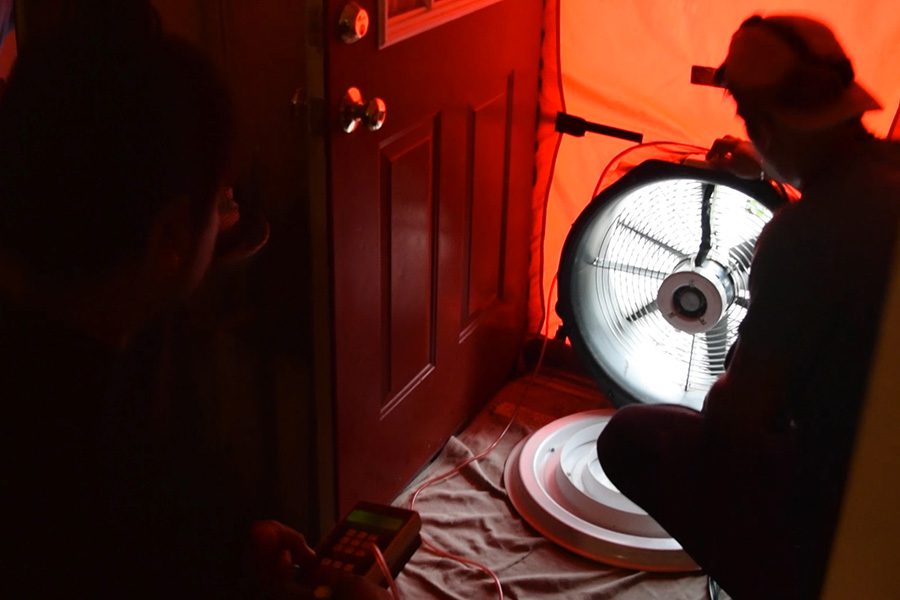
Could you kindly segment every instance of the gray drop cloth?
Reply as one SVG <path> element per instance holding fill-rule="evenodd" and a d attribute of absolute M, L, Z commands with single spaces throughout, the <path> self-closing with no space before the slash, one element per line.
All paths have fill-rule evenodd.
<path fill-rule="evenodd" d="M 523 400 L 515 423 L 496 449 L 487 457 L 466 467 L 461 474 L 428 489 L 419 496 L 415 506 L 423 518 L 423 537 L 444 550 L 479 562 L 491 568 L 500 578 L 506 598 L 522 600 L 552 598 L 578 599 L 669 600 L 700 600 L 708 598 L 706 576 L 701 574 L 667 575 L 631 571 L 590 561 L 565 550 L 539 536 L 515 511 L 508 499 L 502 478 L 506 458 L 517 442 L 546 423 L 571 413 L 609 406 L 599 394 L 581 386 L 551 377 L 537 377 L 530 386 L 525 378 L 512 382 L 501 391 L 461 434 L 450 439 L 443 451 L 395 501 L 398 506 L 408 506 L 409 498 L 421 482 L 444 472 L 488 446 L 505 426 L 517 401 Z M 434 599 L 487 600 L 498 597 L 493 581 L 481 571 L 435 555 L 422 548 L 414 555 L 397 580 L 401 596 L 406 600 Z"/>

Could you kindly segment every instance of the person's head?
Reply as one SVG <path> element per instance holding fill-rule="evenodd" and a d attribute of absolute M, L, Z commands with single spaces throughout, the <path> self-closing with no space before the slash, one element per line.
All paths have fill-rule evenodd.
<path fill-rule="evenodd" d="M 156 14 L 144 0 L 102 1 L 86 3 L 94 8 L 68 21 L 60 31 L 34 39 L 23 47 L 0 101 L 0 251 L 21 266 L 32 285 L 46 290 L 65 289 L 101 280 L 125 269 L 150 270 L 160 279 L 161 293 L 184 293 L 198 282 L 209 262 L 216 231 L 215 202 L 231 148 L 231 112 L 227 92 L 209 61 L 185 42 L 161 32 Z"/>
<path fill-rule="evenodd" d="M 862 129 L 861 118 L 865 112 L 882 107 L 856 80 L 852 64 L 832 31 L 824 24 L 808 17 L 788 15 L 762 17 L 757 14 L 744 21 L 732 38 L 726 58 L 715 75 L 736 100 L 738 114 L 744 119 L 749 137 L 768 164 L 786 180 L 796 180 L 805 166 L 805 158 L 834 132 Z"/>

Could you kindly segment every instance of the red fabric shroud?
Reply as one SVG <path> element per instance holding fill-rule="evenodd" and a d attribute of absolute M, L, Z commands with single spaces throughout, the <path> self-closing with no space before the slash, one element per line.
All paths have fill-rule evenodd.
<path fill-rule="evenodd" d="M 555 133 L 554 119 L 559 110 L 593 121 L 643 133 L 645 142 L 668 141 L 707 147 L 718 137 L 728 134 L 745 137 L 742 123 L 735 117 L 733 101 L 717 88 L 689 84 L 691 65 L 719 66 L 726 53 L 731 36 L 745 18 L 753 14 L 806 14 L 830 24 L 852 60 L 858 80 L 886 107 L 883 111 L 869 113 L 863 120 L 875 134 L 886 135 L 897 111 L 900 87 L 900 15 L 893 0 L 863 0 L 851 3 L 840 0 L 749 1 L 687 0 L 643 0 L 639 2 L 599 2 L 595 0 L 547 0 L 542 72 L 541 115 L 538 133 L 537 172 L 534 200 L 535 213 L 528 324 L 534 332 L 541 326 L 550 283 L 557 272 L 560 253 L 571 224 L 593 196 L 599 175 L 610 160 L 632 143 L 588 133 L 583 139 Z M 553 309 L 553 299 L 549 311 L 551 336 L 560 323 Z"/>

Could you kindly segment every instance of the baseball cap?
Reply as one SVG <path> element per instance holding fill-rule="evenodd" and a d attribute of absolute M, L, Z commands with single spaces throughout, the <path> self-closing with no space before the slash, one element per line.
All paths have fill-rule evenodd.
<path fill-rule="evenodd" d="M 733 35 L 725 61 L 716 72 L 716 79 L 728 89 L 739 103 L 751 103 L 764 109 L 786 125 L 803 130 L 823 129 L 859 116 L 868 111 L 882 109 L 880 103 L 855 80 L 855 75 L 850 61 L 834 34 L 828 26 L 810 17 L 791 15 L 776 15 L 765 17 L 756 15 L 746 20 Z"/>

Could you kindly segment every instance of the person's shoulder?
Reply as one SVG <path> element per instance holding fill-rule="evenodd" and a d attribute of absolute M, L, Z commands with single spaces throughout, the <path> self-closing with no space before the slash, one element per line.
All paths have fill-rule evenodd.
<path fill-rule="evenodd" d="M 875 140 L 868 149 L 860 163 L 862 168 L 858 170 L 858 179 L 854 183 L 862 187 L 877 190 L 896 200 L 900 200 L 900 143 L 886 140 Z"/>
<path fill-rule="evenodd" d="M 874 142 L 874 146 L 876 151 L 900 164 L 900 141 L 891 139 L 892 140 L 882 139 L 876 139 Z"/>
<path fill-rule="evenodd" d="M 900 217 L 900 143 L 874 138 L 869 138 L 855 145 L 842 162 L 831 165 L 829 172 L 804 191 L 800 204 L 804 208 L 799 212 L 808 213 L 812 222 L 819 219 L 830 233 L 838 225 L 850 233 L 851 229 L 870 230 L 874 227 L 883 229 L 892 227 Z"/>
<path fill-rule="evenodd" d="M 856 215 L 847 215 L 849 219 L 858 219 L 870 231 L 881 231 L 886 234 L 896 230 L 900 216 L 900 143 L 882 140 L 876 140 L 869 149 L 860 166 L 846 183 L 846 194 L 852 196 L 853 206 L 847 208 Z"/>

